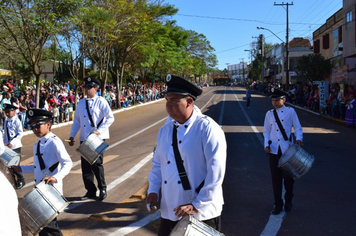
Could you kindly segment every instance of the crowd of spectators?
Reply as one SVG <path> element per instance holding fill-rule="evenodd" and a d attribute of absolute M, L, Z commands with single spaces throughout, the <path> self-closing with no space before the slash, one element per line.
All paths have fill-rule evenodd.
<path fill-rule="evenodd" d="M 281 89 L 288 92 L 289 94 L 287 101 L 292 104 L 302 107 L 309 110 L 322 113 L 324 115 L 339 119 L 345 119 L 346 114 L 348 109 L 353 106 L 350 105 L 352 98 L 356 97 L 356 94 L 353 85 L 345 85 L 344 89 L 340 89 L 339 84 L 335 83 L 329 85 L 329 94 L 327 98 L 326 104 L 326 108 L 320 111 L 320 102 L 318 86 L 319 85 L 293 84 L 290 85 L 288 91 L 287 90 L 285 85 L 280 86 L 280 85 L 272 83 L 255 83 L 251 85 L 254 89 L 254 90 L 267 95 L 270 93 L 271 88 L 279 87 Z"/>
<path fill-rule="evenodd" d="M 41 83 L 38 108 L 48 110 L 53 112 L 53 124 L 68 122 L 75 107 L 74 105 L 77 97 L 77 102 L 86 95 L 82 85 L 79 85 L 77 95 L 75 92 L 75 85 L 71 86 L 69 81 L 65 82 L 51 82 Z M 114 83 L 108 83 L 105 87 L 105 91 L 102 93 L 101 89 L 98 89 L 97 95 L 105 97 L 109 104 L 111 109 L 117 109 L 121 107 L 125 108 L 126 107 L 160 98 L 164 87 L 159 84 L 147 84 L 145 85 L 139 84 L 135 86 L 131 84 L 121 88 L 121 95 L 119 99 L 116 93 L 117 89 Z M 0 120 L 1 124 L 5 117 L 3 112 L 4 104 L 11 104 L 18 107 L 17 113 L 22 123 L 24 129 L 27 129 L 26 120 L 26 110 L 32 108 L 36 108 L 36 85 L 29 82 L 25 85 L 21 85 L 15 80 L 9 79 L 3 81 L 1 85 L 0 98 Z"/>

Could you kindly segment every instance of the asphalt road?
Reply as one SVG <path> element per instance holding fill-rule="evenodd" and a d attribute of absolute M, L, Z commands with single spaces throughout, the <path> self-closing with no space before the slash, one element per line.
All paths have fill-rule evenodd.
<path fill-rule="evenodd" d="M 222 215 L 222 232 L 226 235 L 284 235 L 288 236 L 301 235 L 355 235 L 356 227 L 355 223 L 356 217 L 354 200 L 356 191 L 352 184 L 356 181 L 354 169 L 356 165 L 355 150 L 355 129 L 349 128 L 342 124 L 296 108 L 304 133 L 304 148 L 315 157 L 315 163 L 309 172 L 295 183 L 293 210 L 287 214 L 283 212 L 277 217 L 269 216 L 273 206 L 272 190 L 267 157 L 263 150 L 262 139 L 263 123 L 265 114 L 272 106 L 269 98 L 253 93 L 250 111 L 245 108 L 245 89 L 238 87 L 204 87 L 204 93 L 195 103 L 203 112 L 219 123 L 225 132 L 228 148 L 227 169 L 224 184 L 224 193 L 225 203 Z M 165 102 L 162 100 L 115 112 L 115 121 L 110 130 L 109 148 L 105 153 L 104 163 L 106 180 L 108 185 L 108 197 L 102 202 L 93 200 L 84 202 L 78 200 L 86 193 L 81 177 L 80 158 L 75 148 L 79 146 L 78 134 L 74 148 L 65 144 L 75 166 L 64 180 L 64 195 L 71 203 L 65 211 L 57 217 L 64 236 L 82 235 L 157 235 L 159 212 L 150 215 L 146 212 L 144 201 L 147 184 L 147 176 L 151 166 L 152 151 L 156 144 L 156 137 L 159 129 L 164 123 L 167 116 L 165 109 Z M 37 139 L 32 133 L 23 137 L 22 164 L 30 164 L 33 159 L 32 148 Z M 69 139 L 71 123 L 54 127 L 52 131 L 62 139 Z M 33 188 L 33 176 L 25 175 L 27 186 L 17 192 L 20 199 Z"/>

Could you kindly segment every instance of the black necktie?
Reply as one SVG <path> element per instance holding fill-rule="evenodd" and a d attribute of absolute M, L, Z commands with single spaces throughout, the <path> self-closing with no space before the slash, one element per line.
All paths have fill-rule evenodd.
<path fill-rule="evenodd" d="M 7 120 L 6 125 L 6 131 L 7 135 L 8 143 L 10 143 L 10 136 L 8 128 L 9 120 Z"/>
<path fill-rule="evenodd" d="M 188 190 L 191 189 L 191 188 L 187 174 L 185 170 L 181 156 L 178 148 L 177 135 L 177 127 L 178 126 L 174 125 L 173 132 L 173 138 L 172 136 L 173 142 L 173 147 L 176 163 L 179 174 L 183 187 L 184 190 Z"/>
<path fill-rule="evenodd" d="M 45 165 L 43 160 L 42 155 L 40 152 L 40 141 L 38 141 L 37 149 L 37 153 L 36 154 L 38 157 L 39 162 L 40 166 L 41 171 L 42 170 L 45 169 Z"/>

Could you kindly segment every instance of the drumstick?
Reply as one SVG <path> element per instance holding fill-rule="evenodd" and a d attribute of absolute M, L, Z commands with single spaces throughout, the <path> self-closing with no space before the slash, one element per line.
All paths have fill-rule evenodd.
<path fill-rule="evenodd" d="M 64 142 L 74 142 L 74 140 L 72 141 L 73 140 L 63 139 Z"/>
<path fill-rule="evenodd" d="M 268 147 L 270 150 L 270 146 L 272 142 L 270 139 L 268 142 Z M 268 155 L 270 153 L 267 153 L 267 157 Z"/>

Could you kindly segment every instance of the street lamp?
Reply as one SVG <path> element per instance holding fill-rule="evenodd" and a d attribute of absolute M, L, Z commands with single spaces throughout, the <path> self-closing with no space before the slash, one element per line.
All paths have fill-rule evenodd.
<path fill-rule="evenodd" d="M 257 29 L 261 29 L 266 30 L 270 32 L 285 44 L 287 66 L 286 67 L 286 84 L 288 90 L 289 87 L 289 50 L 288 39 L 286 43 L 273 32 L 270 30 L 266 28 L 261 27 L 257 27 Z"/>

